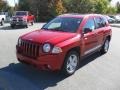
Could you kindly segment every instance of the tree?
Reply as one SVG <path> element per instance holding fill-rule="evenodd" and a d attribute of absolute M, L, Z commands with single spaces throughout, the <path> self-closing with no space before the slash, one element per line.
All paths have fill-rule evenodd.
<path fill-rule="evenodd" d="M 117 13 L 120 13 L 120 2 L 117 2 L 116 7 L 117 9 Z"/>
<path fill-rule="evenodd" d="M 106 14 L 109 3 L 108 0 L 96 0 L 95 5 L 95 10 L 96 8 L 95 13 L 99 13 Z"/>
<path fill-rule="evenodd" d="M 20 0 L 19 5 L 19 10 L 24 10 L 32 12 L 36 17 L 37 19 L 37 21 L 47 21 L 56 16 L 57 15 L 59 15 L 65 12 L 65 8 L 63 6 L 62 0 Z"/>
<path fill-rule="evenodd" d="M 73 13 L 88 13 L 92 12 L 94 5 L 93 0 L 64 0 L 64 4 L 68 12 Z"/>
<path fill-rule="evenodd" d="M 31 1 L 28 0 L 31 7 L 30 6 L 30 10 L 36 17 L 37 21 L 47 21 L 54 17 L 56 15 L 55 10 L 53 7 L 53 3 L 55 3 L 53 1 L 55 0 L 29 0 Z"/>
<path fill-rule="evenodd" d="M 0 0 L 0 11 L 4 11 L 4 8 L 5 10 L 8 6 L 7 2 L 3 1 L 4 0 Z"/>
<path fill-rule="evenodd" d="M 57 15 L 64 14 L 62 13 L 66 12 L 66 10 L 64 6 L 63 7 L 63 3 L 62 0 L 55 0 L 54 4 L 55 2 L 54 6 L 55 4 L 55 10 Z"/>
<path fill-rule="evenodd" d="M 71 13 L 71 12 L 74 13 L 99 13 L 103 14 L 107 13 L 107 10 L 110 5 L 111 0 L 64 0 L 64 6 L 66 7 L 67 11 Z"/>
<path fill-rule="evenodd" d="M 29 2 L 28 0 L 19 0 L 18 9 L 19 10 L 25 11 L 29 11 L 30 7 Z"/>
<path fill-rule="evenodd" d="M 116 8 L 116 7 L 109 6 L 107 9 L 106 14 L 116 14 L 117 9 Z"/>

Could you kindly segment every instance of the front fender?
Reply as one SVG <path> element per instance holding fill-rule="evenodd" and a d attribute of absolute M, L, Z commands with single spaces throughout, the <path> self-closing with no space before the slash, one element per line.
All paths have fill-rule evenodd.
<path fill-rule="evenodd" d="M 75 47 L 80 47 L 81 45 L 81 35 L 78 35 L 70 39 L 66 40 L 65 41 L 58 44 L 55 46 L 61 47 L 64 53 L 66 53 L 71 49 Z"/>

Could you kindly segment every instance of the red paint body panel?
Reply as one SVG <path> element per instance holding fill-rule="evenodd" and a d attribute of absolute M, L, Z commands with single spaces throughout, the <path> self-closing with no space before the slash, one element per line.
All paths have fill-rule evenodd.
<path fill-rule="evenodd" d="M 54 31 L 50 31 L 40 30 L 36 30 L 38 31 L 34 31 L 30 33 L 25 35 L 22 37 L 23 39 L 27 40 L 31 39 L 35 42 L 42 43 L 40 44 L 47 42 L 54 44 L 56 44 L 64 41 L 68 39 L 72 38 L 76 36 L 76 33 L 70 33 L 60 32 L 56 31 L 58 32 Z"/>
<path fill-rule="evenodd" d="M 80 56 L 84 56 L 86 51 L 88 51 L 94 48 L 98 45 L 102 45 L 103 44 L 106 37 L 109 36 L 111 37 L 112 34 L 111 29 L 111 28 L 108 23 L 107 26 L 99 29 L 96 29 L 95 31 L 87 33 L 88 34 L 83 34 L 83 27 L 84 27 L 86 23 L 89 18 L 93 18 L 97 16 L 102 16 L 100 15 L 95 14 L 79 15 L 75 15 L 65 14 L 58 17 L 66 17 L 79 18 L 83 18 L 83 19 L 76 33 L 62 32 L 58 31 L 54 31 L 48 30 L 50 31 L 44 30 L 37 30 L 26 34 L 20 37 L 22 40 L 31 41 L 34 43 L 40 44 L 40 50 L 44 43 L 49 43 L 54 46 L 60 47 L 62 50 L 62 52 L 58 54 L 46 53 L 42 52 L 42 50 L 41 49 L 37 58 L 33 58 L 23 55 L 22 54 L 18 52 L 19 50 L 18 44 L 17 47 L 17 57 L 20 62 L 23 62 L 34 66 L 43 70 L 49 69 L 55 71 L 55 70 L 59 70 L 61 69 L 64 62 L 65 56 L 67 55 L 68 51 L 72 49 L 73 48 L 78 47 L 80 48 L 79 53 L 80 51 Z M 32 45 L 31 43 L 30 45 Z"/>
<path fill-rule="evenodd" d="M 64 59 L 65 58 L 61 55 L 48 55 L 40 56 L 39 58 L 35 59 L 30 58 L 25 56 L 23 56 L 19 54 L 17 54 L 17 58 L 19 58 L 19 61 L 33 66 L 39 69 L 44 70 L 49 70 L 50 69 L 54 71 L 59 70 L 61 69 L 62 63 Z M 50 68 L 47 67 L 47 65 L 50 65 Z"/>

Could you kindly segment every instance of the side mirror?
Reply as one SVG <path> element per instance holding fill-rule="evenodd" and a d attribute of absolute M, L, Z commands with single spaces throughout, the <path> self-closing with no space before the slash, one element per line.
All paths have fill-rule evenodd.
<path fill-rule="evenodd" d="M 91 30 L 93 29 L 88 28 L 84 28 L 84 32 L 83 33 L 85 34 L 93 31 Z"/>

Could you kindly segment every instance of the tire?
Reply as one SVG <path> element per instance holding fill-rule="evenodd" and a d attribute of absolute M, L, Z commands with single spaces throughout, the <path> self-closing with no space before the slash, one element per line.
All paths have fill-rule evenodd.
<path fill-rule="evenodd" d="M 11 25 L 11 28 L 14 29 L 15 27 L 15 25 Z"/>
<path fill-rule="evenodd" d="M 5 25 L 4 24 L 4 20 L 1 21 L 1 26 Z"/>
<path fill-rule="evenodd" d="M 104 54 L 108 52 L 109 46 L 109 41 L 110 43 L 109 39 L 106 39 L 100 51 L 101 54 Z"/>
<path fill-rule="evenodd" d="M 79 62 L 79 53 L 78 53 L 75 51 L 70 51 L 67 55 L 64 61 L 64 63 L 62 69 L 62 73 L 67 76 L 69 76 L 75 73 L 75 72 L 78 68 Z"/>

